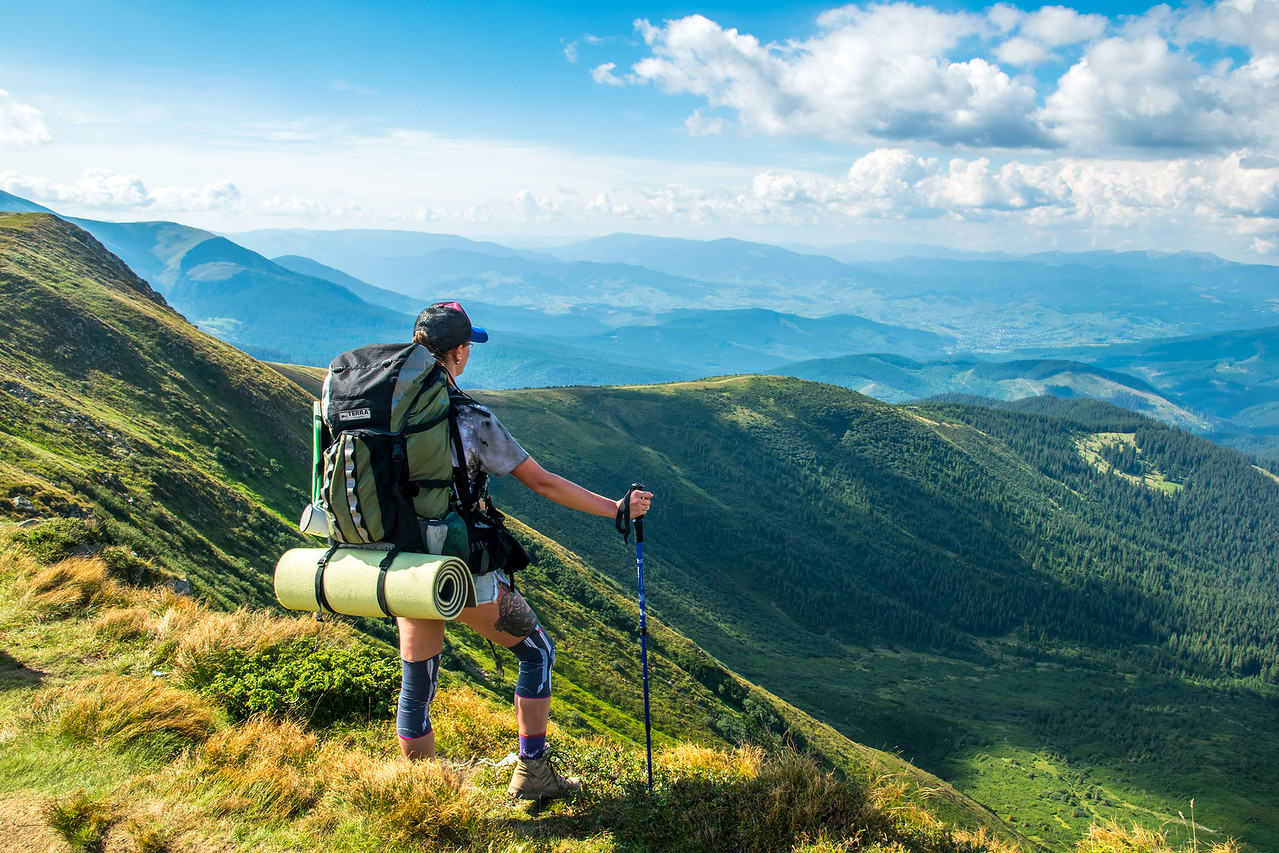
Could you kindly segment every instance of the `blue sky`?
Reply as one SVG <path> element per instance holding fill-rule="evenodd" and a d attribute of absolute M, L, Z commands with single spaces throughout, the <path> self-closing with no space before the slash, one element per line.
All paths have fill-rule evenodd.
<path fill-rule="evenodd" d="M 381 3 L 45 2 L 0 6 L 0 188 L 74 215 L 116 220 L 169 219 L 225 232 L 264 228 L 407 228 L 538 243 L 619 231 L 829 245 L 860 240 L 904 240 L 978 249 L 1195 249 L 1245 260 L 1279 263 L 1279 0 L 1246 0 L 1188 5 L 1078 3 L 1060 6 L 961 3 L 833 4 Z"/>

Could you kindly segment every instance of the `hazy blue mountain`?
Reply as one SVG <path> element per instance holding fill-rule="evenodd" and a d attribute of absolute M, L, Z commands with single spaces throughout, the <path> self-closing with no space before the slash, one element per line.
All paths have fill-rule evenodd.
<path fill-rule="evenodd" d="M 71 218 L 67 219 L 85 229 L 163 295 L 173 307 L 200 328 L 263 360 L 326 365 L 337 352 L 374 341 L 408 340 L 412 335 L 412 316 L 368 303 L 338 284 L 289 270 L 227 239 L 202 230 L 170 222 L 115 223 Z M 0 208 L 13 209 L 30 204 L 7 194 L 0 198 Z"/>
<path fill-rule="evenodd" d="M 551 257 L 486 241 L 477 241 L 455 235 L 430 233 L 408 230 L 362 229 L 319 230 L 301 229 L 264 229 L 223 235 L 262 254 L 300 254 L 336 267 L 345 268 L 336 258 L 347 257 L 414 257 L 445 249 L 473 251 L 498 257 L 523 257 L 546 260 Z"/>
<path fill-rule="evenodd" d="M 1072 355 L 1082 360 L 1142 377 L 1161 391 L 1193 402 L 1195 406 L 1245 432 L 1279 435 L 1279 327 L 1237 331 L 1074 351 Z"/>
<path fill-rule="evenodd" d="M 567 346 L 560 346 L 545 337 L 505 332 L 491 336 L 489 343 L 476 347 L 461 382 L 465 388 L 508 389 L 567 386 L 630 385 L 688 380 L 701 374 L 675 369 L 662 362 L 651 364 L 610 360 L 606 354 L 600 355 L 577 351 Z"/>
<path fill-rule="evenodd" d="M 724 311 L 677 311 L 650 325 L 632 325 L 564 344 L 576 352 L 588 352 L 625 363 L 653 364 L 680 369 L 695 377 L 766 371 L 791 361 L 823 355 L 881 351 L 897 351 L 920 357 L 938 356 L 954 344 L 952 340 L 930 333 L 877 323 L 855 316 L 843 315 L 809 318 L 759 308 Z"/>
<path fill-rule="evenodd" d="M 295 255 L 286 255 L 274 258 L 271 262 L 294 272 L 340 285 L 370 304 L 379 305 L 398 312 L 416 315 L 421 307 L 420 301 L 400 293 L 371 285 L 355 277 L 306 257 Z"/>
<path fill-rule="evenodd" d="M 846 280 L 855 274 L 847 266 L 823 255 L 803 255 L 776 246 L 727 238 L 708 241 L 626 234 L 615 234 L 605 237 L 575 242 L 552 252 L 562 260 L 629 264 L 700 281 L 729 283 L 757 289 L 766 287 L 777 288 L 807 285 L 815 281 Z"/>
<path fill-rule="evenodd" d="M 0 211 L 28 213 L 49 213 L 57 215 L 55 211 L 30 201 L 0 190 Z"/>
<path fill-rule="evenodd" d="M 801 254 L 824 255 L 844 263 L 856 263 L 868 261 L 890 261 L 910 257 L 933 258 L 945 258 L 953 260 L 1014 260 L 1017 256 L 1001 252 L 968 252 L 913 242 L 860 240 L 828 247 L 820 247 L 807 244 L 787 242 L 779 245 Z"/>
<path fill-rule="evenodd" d="M 387 259 L 395 259 L 410 264 L 414 260 L 441 250 L 457 250 L 495 257 L 520 257 L 537 261 L 552 261 L 552 256 L 505 246 L 489 241 L 477 241 L 454 235 L 425 233 L 420 231 L 372 229 L 311 230 L 307 229 L 266 229 L 226 234 L 229 239 L 267 256 L 300 255 L 345 272 L 367 282 L 390 287 L 380 279 L 380 267 Z"/>
<path fill-rule="evenodd" d="M 897 355 L 869 354 L 794 363 L 765 372 L 839 385 L 888 402 L 897 403 L 944 395 L 960 394 L 1006 401 L 1048 395 L 1063 398 L 1084 397 L 1109 402 L 1130 410 L 1146 414 L 1182 428 L 1203 432 L 1220 426 L 1218 419 L 1200 408 L 1189 404 L 1180 396 L 1165 392 L 1134 376 L 1075 361 L 1049 359 L 1000 362 L 950 361 L 919 362 Z"/>

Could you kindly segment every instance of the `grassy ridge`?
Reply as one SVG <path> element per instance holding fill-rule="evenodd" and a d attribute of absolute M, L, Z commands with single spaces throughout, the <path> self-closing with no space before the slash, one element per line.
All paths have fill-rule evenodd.
<path fill-rule="evenodd" d="M 40 802 L 43 823 L 80 850 L 123 844 L 138 850 L 240 849 L 423 850 L 491 851 L 752 850 L 1012 851 L 985 831 L 951 830 L 932 814 L 916 780 L 868 761 L 856 775 L 839 777 L 798 753 L 749 746 L 720 750 L 667 739 L 656 746 L 654 794 L 645 791 L 643 749 L 616 738 L 580 737 L 565 729 L 552 732 L 565 768 L 589 779 L 585 796 L 547 808 L 513 809 L 503 796 L 508 773 L 498 761 L 514 741 L 513 721 L 502 702 L 448 674 L 433 709 L 441 761 L 410 765 L 385 748 L 392 737 L 391 683 L 398 677 L 394 650 L 338 624 L 248 611 L 217 613 L 171 591 L 121 583 L 119 568 L 101 556 L 35 559 L 29 531 L 11 531 L 0 539 L 0 706 L 0 805 Z M 0 819 L 3 830 L 32 845 L 49 833 Z M 75 525 L 54 524 L 43 545 L 60 536 L 62 550 L 76 550 Z"/>
<path fill-rule="evenodd" d="M 1273 745 L 1246 736 L 1276 726 L 1273 612 L 1279 597 L 1265 545 L 1278 535 L 1279 489 L 1244 457 L 1109 406 L 1030 415 L 964 406 L 891 407 L 840 389 L 783 379 L 735 378 L 648 388 L 534 390 L 495 393 L 485 398 L 540 461 L 608 494 L 639 478 L 662 496 L 649 522 L 650 603 L 659 616 L 742 675 L 869 746 L 894 749 L 953 782 L 1031 835 L 1056 848 L 1072 846 L 1096 820 L 1135 820 L 1155 829 L 1171 822 L 1196 798 L 1205 825 L 1271 850 L 1279 788 L 1256 769 L 1279 764 Z M 552 538 L 574 542 L 586 558 L 622 584 L 633 570 L 616 553 L 609 534 L 499 483 L 498 500 Z M 1162 492 L 1084 457 L 1081 438 L 1132 432 L 1142 466 L 1183 488 Z M 1215 720 L 1207 733 L 1195 708 Z"/>

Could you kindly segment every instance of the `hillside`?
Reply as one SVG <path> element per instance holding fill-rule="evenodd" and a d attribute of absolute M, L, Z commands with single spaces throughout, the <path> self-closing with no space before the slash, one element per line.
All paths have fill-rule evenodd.
<path fill-rule="evenodd" d="M 5 497 L 5 515 L 18 519 L 52 516 L 95 520 L 107 526 L 116 540 L 187 580 L 198 595 L 222 604 L 265 600 L 271 594 L 267 572 L 281 550 L 301 541 L 278 513 L 304 500 L 297 478 L 282 476 L 308 463 L 310 439 L 304 423 L 289 415 L 310 405 L 300 388 L 225 344 L 197 331 L 149 286 L 81 229 L 46 214 L 0 215 L 0 301 L 7 320 L 0 351 L 0 491 Z"/>
<path fill-rule="evenodd" d="M 1279 537 L 1279 481 L 1244 456 L 1105 404 L 1045 399 L 1026 404 L 1064 408 L 1032 413 L 946 403 L 897 408 L 833 387 L 780 378 L 737 377 L 668 387 L 507 391 L 485 397 L 515 434 L 551 470 L 572 470 L 593 488 L 608 490 L 619 467 L 662 496 L 648 526 L 649 598 L 662 618 L 732 668 L 860 742 L 900 751 L 1051 844 L 1071 843 L 1098 819 L 1167 824 L 1195 797 L 1204 824 L 1269 850 L 1279 846 L 1279 791 L 1268 769 L 1279 765 L 1275 744 L 1250 735 L 1279 725 L 1278 584 L 1269 545 Z M 626 562 L 610 558 L 608 533 L 590 530 L 499 482 L 498 499 L 551 538 L 573 540 L 586 559 L 623 581 Z"/>
<path fill-rule="evenodd" d="M 84 231 L 49 214 L 0 216 L 0 300 L 11 317 L 0 353 L 6 375 L 20 377 L 0 387 L 0 486 L 6 497 L 0 517 L 22 525 L 8 537 L 45 563 L 91 556 L 93 579 L 81 582 L 78 568 L 45 571 L 28 563 L 5 570 L 2 671 L 0 699 L 9 710 L 28 704 L 27 689 L 102 691 L 97 678 L 109 671 L 134 677 L 168 666 L 171 645 L 127 651 L 128 661 L 113 663 L 116 641 L 149 637 L 161 628 L 86 630 L 86 619 L 108 620 L 167 619 L 165 607 L 187 607 L 170 592 L 124 592 L 110 584 L 164 583 L 171 589 L 188 589 L 217 609 L 270 606 L 270 571 L 279 552 L 302 541 L 282 516 L 302 504 L 309 449 L 303 439 L 311 397 L 284 377 L 192 327 L 149 287 Z M 779 699 L 741 679 L 655 617 L 651 637 L 655 739 L 660 749 L 736 743 L 783 755 L 789 743 L 851 779 L 889 774 L 901 782 L 903 795 L 924 788 L 935 790 L 932 808 L 963 825 L 992 827 L 1012 839 L 1019 834 L 953 789 L 892 756 L 857 745 Z M 630 596 L 555 542 L 519 526 L 536 560 L 524 586 L 560 643 L 556 718 L 568 737 L 635 745 L 643 736 L 634 635 L 637 616 Z M 509 696 L 514 660 L 495 670 L 489 648 L 468 632 L 453 631 L 446 650 L 446 668 L 482 696 Z M 74 783 L 100 789 L 111 783 L 92 769 L 70 770 L 50 788 L 36 752 L 14 751 L 0 738 L 0 763 L 13 768 L 3 790 L 29 797 L 41 792 L 69 794 Z M 142 750 L 104 735 L 102 743 L 70 722 L 64 736 L 122 752 L 129 773 L 146 771 L 173 752 Z M 83 638 L 85 652 L 63 663 L 38 651 L 61 643 L 36 641 L 47 630 Z M 31 721 L 39 743 L 67 762 L 62 736 Z M 355 620 L 372 637 L 392 638 L 385 621 Z M 39 614 L 27 605 L 35 594 L 53 610 Z M 132 615 L 115 617 L 103 609 L 123 602 Z M 53 675 L 47 686 L 23 676 L 29 671 Z M 108 776 L 120 779 L 119 764 L 103 759 Z M 219 640 L 235 645 L 237 632 L 224 630 Z M 384 662 L 395 654 L 374 642 Z M 607 811 L 583 818 L 588 828 Z M 169 697 L 183 706 L 203 700 Z M 627 549 L 614 540 L 614 555 Z"/>

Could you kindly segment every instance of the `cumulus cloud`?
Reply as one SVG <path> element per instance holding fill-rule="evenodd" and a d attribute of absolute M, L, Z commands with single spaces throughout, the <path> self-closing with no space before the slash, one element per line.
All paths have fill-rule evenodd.
<path fill-rule="evenodd" d="M 1210 6 L 1176 10 L 1158 5 L 1144 15 L 1113 20 L 1057 5 L 1026 12 L 1008 4 L 992 5 L 984 13 L 948 12 L 907 3 L 843 6 L 820 15 L 812 37 L 765 44 L 753 35 L 697 15 L 655 24 L 643 19 L 635 23 L 648 52 L 624 76 L 614 73 L 615 63 L 597 66 L 592 75 L 602 85 L 648 84 L 670 94 L 694 95 L 709 107 L 735 116 L 745 132 L 877 145 L 906 143 L 957 148 L 1068 150 L 1080 152 L 1164 149 L 1223 153 L 1241 146 L 1279 146 L 1279 0 L 1222 0 Z M 691 133 L 705 132 L 700 108 L 686 124 Z M 1051 62 L 1066 70 L 1038 76 L 1026 72 Z"/>
<path fill-rule="evenodd" d="M 1196 235 L 1213 234 L 1260 254 L 1272 253 L 1279 240 L 1279 163 L 1266 164 L 1245 152 L 1210 158 L 1196 157 L 1165 161 L 1099 160 L 1063 157 L 1036 164 L 1015 159 L 1000 163 L 988 157 L 933 157 L 902 148 L 884 148 L 866 153 L 837 176 L 794 174 L 774 169 L 757 174 L 748 185 L 737 188 L 706 188 L 674 183 L 599 194 L 586 206 L 592 215 L 637 223 L 654 222 L 692 226 L 828 226 L 859 227 L 871 222 L 939 222 L 1034 231 L 1064 229 L 1091 234 L 1110 244 L 1127 232 L 1153 235 L 1175 233 L 1168 229 L 1193 229 Z"/>
<path fill-rule="evenodd" d="M 37 109 L 17 101 L 6 90 L 0 90 L 0 146 L 26 147 L 52 141 L 52 135 L 44 124 L 42 114 Z"/>
<path fill-rule="evenodd" d="M 0 172 L 0 189 L 47 204 L 110 211 L 124 211 L 146 209 L 172 212 L 227 211 L 238 209 L 240 202 L 240 192 L 230 181 L 215 182 L 201 187 L 166 187 L 148 188 L 143 180 L 135 175 L 123 175 L 106 169 L 87 169 L 77 182 L 64 183 L 28 176 L 12 171 Z"/>
<path fill-rule="evenodd" d="M 705 115 L 701 109 L 695 111 L 685 121 L 686 127 L 691 135 L 698 136 L 706 136 L 722 134 L 724 128 L 723 117 Z"/>
<path fill-rule="evenodd" d="M 828 139 L 929 140 L 946 144 L 1021 146 L 1047 142 L 1029 118 L 1036 105 L 1034 89 L 978 56 L 953 62 L 945 55 L 984 27 L 980 18 L 966 13 L 949 13 L 903 4 L 867 7 L 847 6 L 820 16 L 821 33 L 807 41 L 765 46 L 754 36 L 722 27 L 699 14 L 658 26 L 640 20 L 636 25 L 653 55 L 633 65 L 634 80 L 656 85 L 667 93 L 687 93 L 703 97 L 711 106 L 734 110 L 747 130 L 773 135 L 797 135 Z"/>
<path fill-rule="evenodd" d="M 616 63 L 604 63 L 592 69 L 591 74 L 594 81 L 598 84 L 602 84 L 612 86 L 621 86 L 626 82 L 612 73 L 616 67 Z"/>
<path fill-rule="evenodd" d="M 1155 35 L 1136 39 L 1111 38 L 1096 45 L 1060 79 L 1058 89 L 1048 97 L 1040 116 L 1061 140 L 1080 150 L 1110 143 L 1133 147 L 1159 147 L 1210 150 L 1256 142 L 1264 114 L 1239 108 L 1238 95 L 1227 77 L 1205 76 L 1192 60 L 1171 50 L 1167 42 Z"/>
<path fill-rule="evenodd" d="M 525 189 L 516 194 L 513 200 L 514 209 L 518 218 L 526 222 L 543 221 L 553 218 L 557 211 L 557 204 L 548 196 L 538 196 L 530 190 Z"/>
<path fill-rule="evenodd" d="M 319 219 L 333 216 L 335 212 L 326 204 L 310 199 L 287 196 L 275 195 L 262 200 L 257 204 L 257 208 L 260 212 L 272 216 L 305 218 L 310 219 Z"/>

